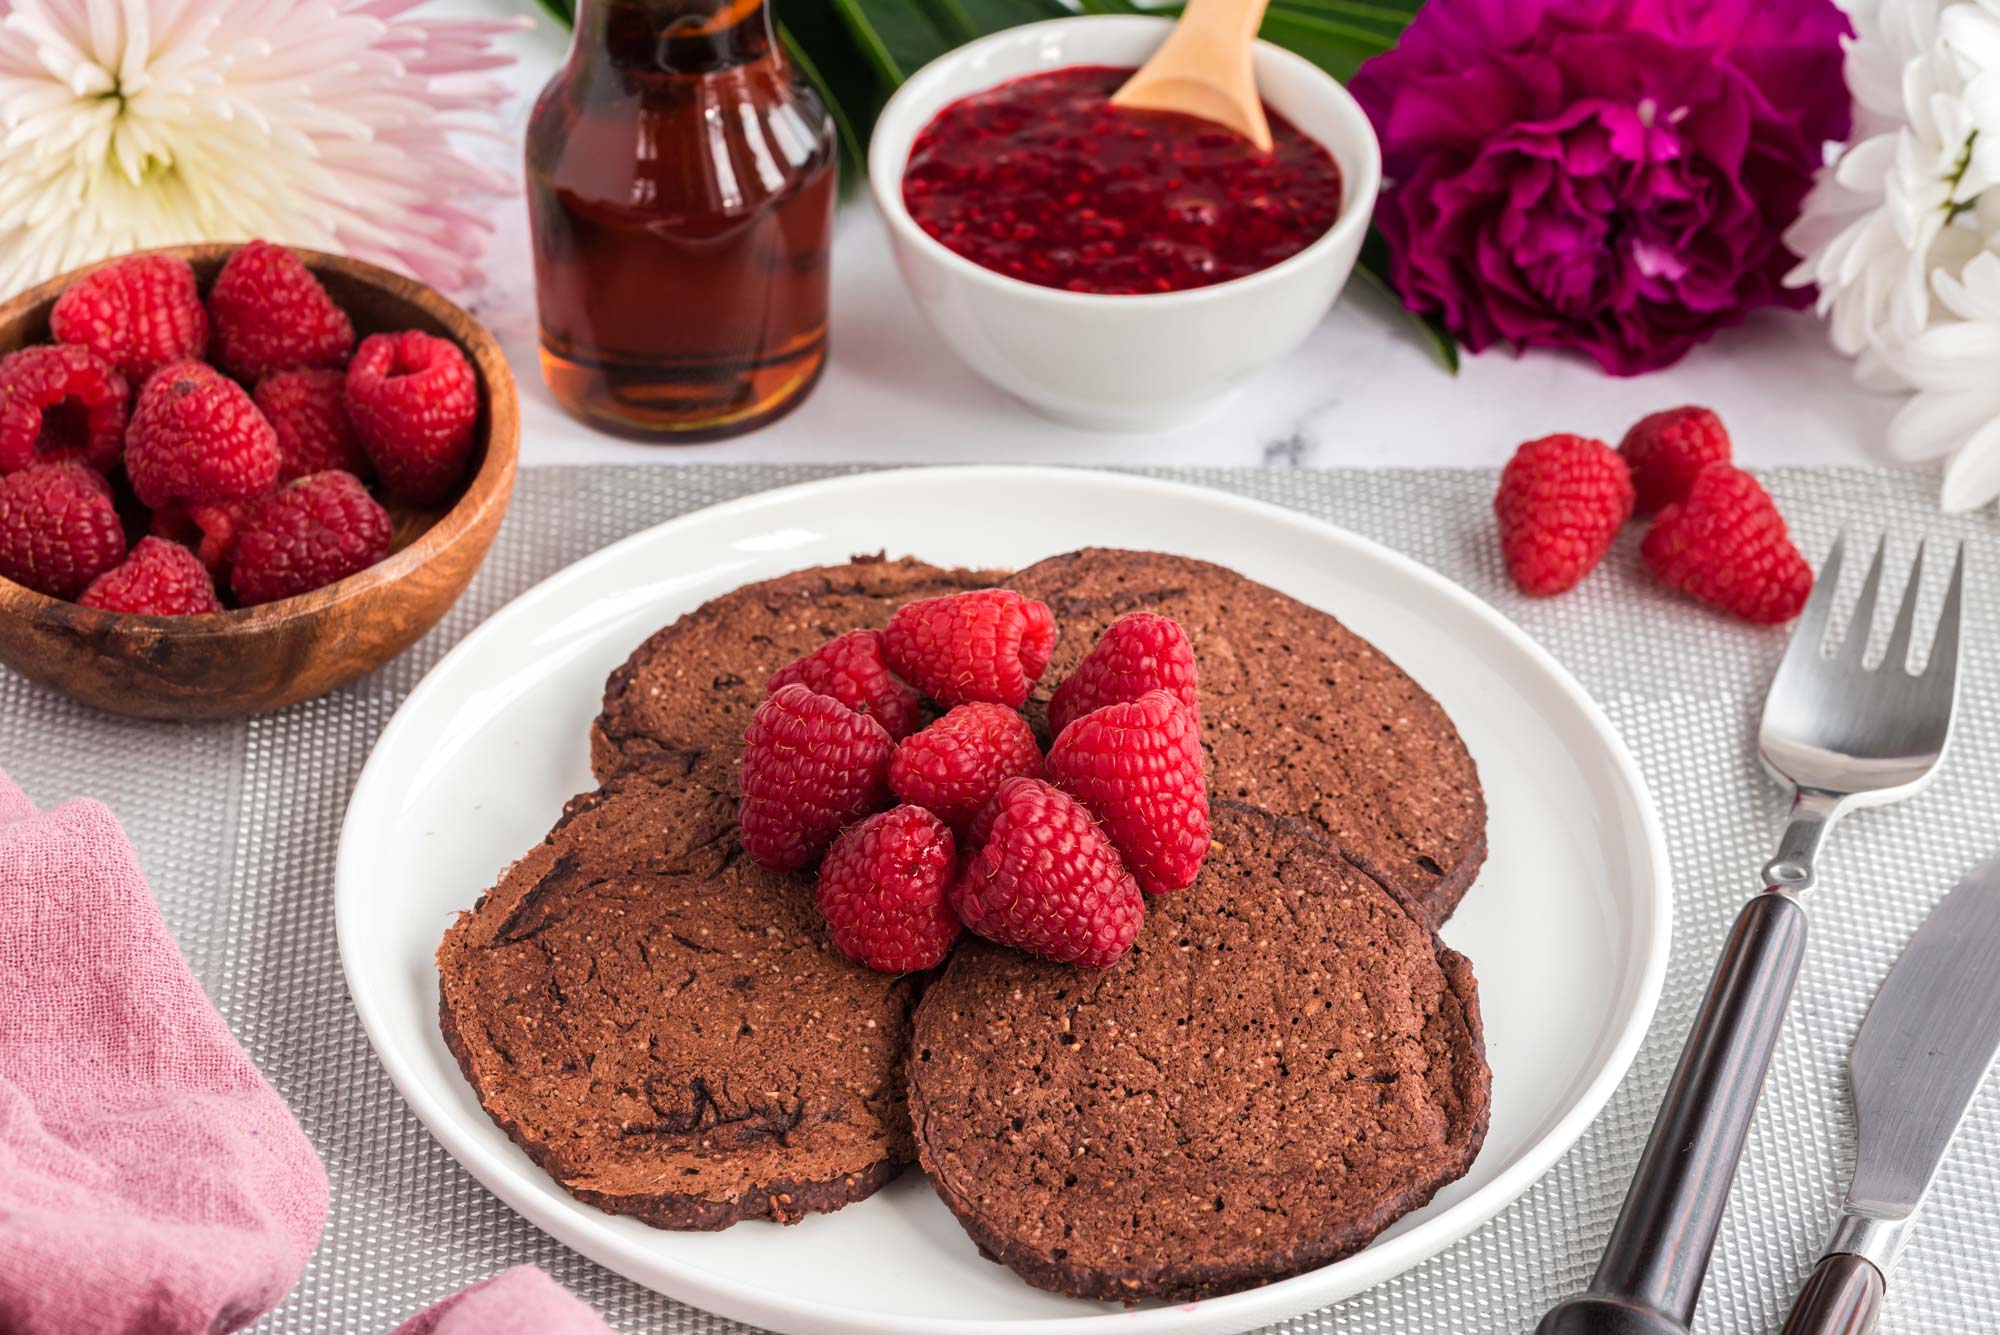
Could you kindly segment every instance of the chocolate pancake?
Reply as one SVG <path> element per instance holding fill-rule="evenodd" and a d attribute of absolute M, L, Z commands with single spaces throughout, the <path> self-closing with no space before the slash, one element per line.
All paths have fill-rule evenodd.
<path fill-rule="evenodd" d="M 756 1216 L 788 1222 L 865 1198 L 913 1157 L 905 1103 L 904 1062 L 919 980 L 877 974 L 843 960 L 832 945 L 808 880 L 765 872 L 740 853 L 731 798 L 720 784 L 656 770 L 630 771 L 570 803 L 557 827 L 449 929 L 438 952 L 442 1033 L 483 1106 L 516 1143 L 571 1193 L 594 1206 L 670 1229 L 716 1229 Z"/>
<path fill-rule="evenodd" d="M 1419 900 L 1436 924 L 1450 917 L 1485 857 L 1485 804 L 1474 762 L 1442 708 L 1384 654 L 1329 615 L 1215 564 L 1157 553 L 1088 549 L 1043 561 L 1014 574 L 1008 586 L 1050 604 L 1062 633 L 1029 714 L 1043 727 L 1048 693 L 1089 650 L 1104 627 L 1128 611 L 1150 610 L 1179 620 L 1195 648 L 1211 792 L 1300 818 L 1387 873 Z"/>
<path fill-rule="evenodd" d="M 915 1019 L 909 1099 L 920 1161 L 944 1201 L 984 1253 L 1039 1287 L 1082 1298 L 1191 1300 L 1272 1282 L 1347 1256 L 1466 1171 L 1485 1138 L 1491 1096 L 1475 985 L 1469 963 L 1439 943 L 1418 905 L 1359 858 L 1329 849 L 1304 824 L 1226 800 L 1215 805 L 1215 849 L 1194 888 L 1149 900 L 1147 920 L 1129 954 L 1101 973 L 1057 965 L 969 938 L 925 996 Z"/>
<path fill-rule="evenodd" d="M 745 585 L 698 607 L 649 637 L 607 680 L 602 711 L 592 727 L 592 765 L 600 781 L 628 763 L 690 764 L 690 756 L 721 752 L 733 763 L 749 718 L 763 698 L 770 674 L 846 631 L 879 627 L 908 601 L 998 584 L 1005 572 L 942 569 L 908 558 L 891 561 L 878 557 L 858 557 L 845 566 L 811 568 Z"/>

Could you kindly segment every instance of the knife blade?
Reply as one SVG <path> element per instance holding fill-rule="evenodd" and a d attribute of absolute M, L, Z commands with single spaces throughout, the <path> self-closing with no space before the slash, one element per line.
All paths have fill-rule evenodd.
<path fill-rule="evenodd" d="M 2000 1050 L 2000 859 L 1993 859 L 1970 871 L 1923 922 L 1884 981 L 1859 1031 L 1848 1065 L 1859 1133 L 1856 1168 L 1832 1238 L 1785 1331 L 1789 1335 L 1871 1329 L 1884 1287 L 1953 1140 Z"/>

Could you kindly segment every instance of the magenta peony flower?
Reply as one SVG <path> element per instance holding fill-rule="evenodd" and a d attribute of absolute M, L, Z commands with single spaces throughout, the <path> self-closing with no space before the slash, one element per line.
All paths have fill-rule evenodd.
<path fill-rule="evenodd" d="M 1435 313 L 1473 351 L 1499 342 L 1578 349 L 1621 376 L 1657 369 L 1761 305 L 1803 306 L 1810 294 L 1784 288 L 1781 278 L 1796 261 L 1779 238 L 1798 210 L 1827 141 L 1845 137 L 1851 117 L 1839 43 L 1849 24 L 1830 0 L 1429 0 L 1394 50 L 1366 62 L 1351 84 L 1382 139 L 1387 181 L 1376 219 L 1389 247 L 1392 279 L 1412 310 Z"/>

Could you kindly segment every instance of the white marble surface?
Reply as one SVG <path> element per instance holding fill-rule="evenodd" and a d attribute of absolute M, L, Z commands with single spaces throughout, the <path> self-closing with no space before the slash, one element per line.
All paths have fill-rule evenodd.
<path fill-rule="evenodd" d="M 849 204 L 837 230 L 830 366 L 812 397 L 789 417 L 747 437 L 707 446 L 650 447 L 605 436 L 566 417 L 546 393 L 537 366 L 525 213 L 517 200 L 499 207 L 485 285 L 467 300 L 506 344 L 524 399 L 522 461 L 528 465 L 585 462 L 1042 462 L 1301 466 L 1498 465 L 1521 440 L 1563 429 L 1611 438 L 1644 412 L 1684 402 L 1706 403 L 1721 412 L 1736 441 L 1739 458 L 1752 465 L 1885 462 L 1880 441 L 1897 401 L 1858 390 L 1810 316 L 1770 312 L 1716 340 L 1669 370 L 1634 379 L 1612 379 L 1580 359 L 1546 354 L 1469 356 L 1456 378 L 1444 371 L 1399 314 L 1372 293 L 1353 288 L 1306 345 L 1258 378 L 1207 422 L 1155 436 L 1106 436 L 1077 431 L 1041 419 L 974 375 L 932 340 L 900 285 L 879 221 L 865 204 Z M 443 0 L 441 10 L 534 15 L 538 26 L 507 43 L 522 62 L 505 75 L 519 93 L 507 112 L 515 144 L 536 91 L 560 61 L 567 37 L 529 0 Z"/>

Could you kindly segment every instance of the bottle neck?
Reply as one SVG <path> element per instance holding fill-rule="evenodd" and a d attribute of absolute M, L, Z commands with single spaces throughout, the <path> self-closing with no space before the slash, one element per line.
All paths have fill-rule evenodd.
<path fill-rule="evenodd" d="M 576 52 L 588 57 L 603 53 L 615 66 L 691 75 L 714 73 L 768 59 L 774 46 L 772 20 L 765 0 L 579 0 Z"/>

